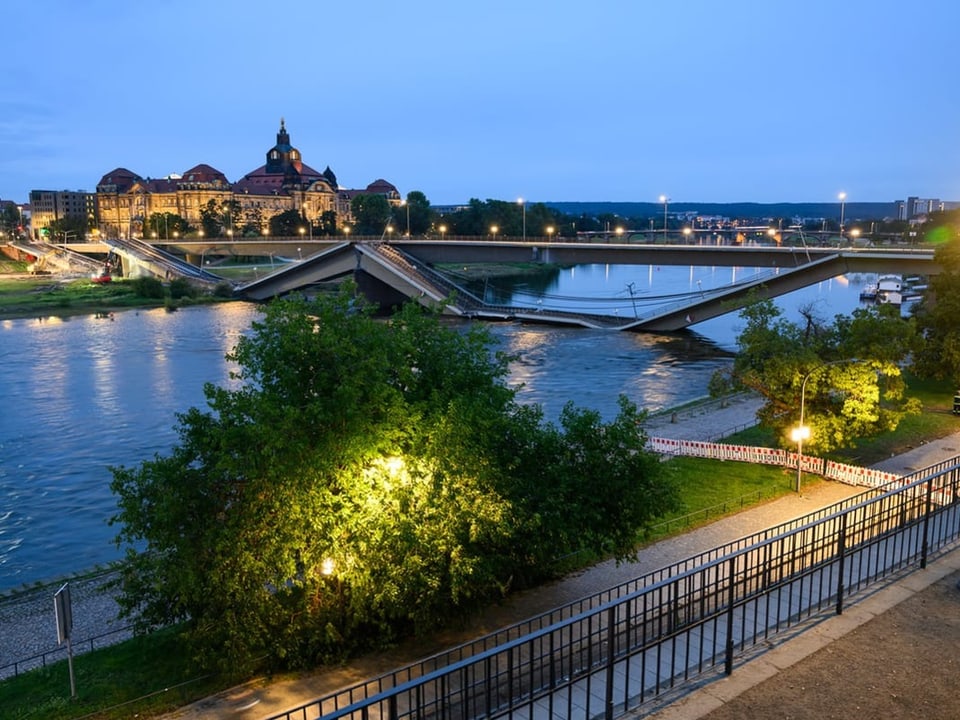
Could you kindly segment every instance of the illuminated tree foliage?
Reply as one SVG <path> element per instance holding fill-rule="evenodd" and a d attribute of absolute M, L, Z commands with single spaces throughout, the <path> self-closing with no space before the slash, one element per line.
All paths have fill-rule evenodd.
<path fill-rule="evenodd" d="M 118 499 L 118 543 L 128 548 L 121 581 L 122 606 L 145 628 L 182 621 L 201 663 L 245 673 L 257 657 L 267 657 L 274 667 L 305 667 L 453 619 L 514 589 L 546 578 L 556 557 L 583 548 L 624 558 L 632 555 L 638 530 L 676 505 L 676 496 L 654 455 L 646 451 L 641 413 L 623 398 L 616 420 L 604 424 L 596 413 L 566 406 L 559 424 L 545 423 L 539 408 L 519 405 L 505 381 L 509 358 L 493 349 L 491 337 L 480 328 L 452 329 L 412 304 L 388 321 L 378 320 L 348 290 L 331 300 L 277 299 L 231 353 L 238 367 L 231 387 L 206 386 L 207 412 L 194 408 L 178 417 L 179 442 L 170 454 L 131 468 L 114 468 L 112 488 Z"/>
<path fill-rule="evenodd" d="M 935 250 L 935 262 L 940 265 L 941 272 L 930 277 L 928 290 L 921 301 L 915 308 L 915 317 L 923 341 L 914 358 L 914 370 L 922 376 L 945 380 L 950 379 L 960 387 L 960 239 L 953 239 Z M 955 237 L 958 230 L 954 227 L 953 232 Z"/>
<path fill-rule="evenodd" d="M 782 447 L 794 447 L 789 431 L 798 425 L 802 400 L 804 409 L 804 425 L 809 427 L 811 435 L 804 445 L 815 452 L 825 453 L 838 448 L 854 446 L 857 439 L 895 429 L 906 414 L 920 412 L 919 402 L 904 396 L 905 385 L 900 370 L 915 345 L 914 322 L 900 317 L 899 308 L 888 304 L 856 309 L 851 316 L 837 315 L 831 325 L 819 320 L 811 308 L 801 310 L 803 324 L 787 321 L 771 300 L 749 304 L 741 313 L 746 325 L 738 337 L 739 352 L 728 375 L 715 376 L 711 390 L 749 389 L 763 396 L 766 402 L 757 415 L 761 424 L 774 429 Z"/>

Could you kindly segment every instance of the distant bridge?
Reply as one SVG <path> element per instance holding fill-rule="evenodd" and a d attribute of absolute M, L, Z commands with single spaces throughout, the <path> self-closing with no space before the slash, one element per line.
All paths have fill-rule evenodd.
<path fill-rule="evenodd" d="M 509 320 L 638 331 L 676 331 L 741 308 L 750 298 L 772 298 L 830 278 L 852 272 L 866 272 L 929 275 L 939 272 L 930 249 L 854 249 L 663 245 L 642 245 L 425 240 L 387 243 L 354 241 L 333 244 L 299 261 L 284 266 L 265 276 L 235 289 L 239 296 L 260 301 L 305 289 L 317 284 L 354 276 L 362 293 L 386 306 L 413 299 L 427 306 L 442 306 L 444 314 L 485 319 Z M 519 262 L 568 265 L 591 264 L 692 265 L 766 268 L 770 269 L 742 283 L 702 292 L 676 304 L 651 310 L 632 318 L 490 305 L 435 269 L 435 264 L 512 263 Z"/>

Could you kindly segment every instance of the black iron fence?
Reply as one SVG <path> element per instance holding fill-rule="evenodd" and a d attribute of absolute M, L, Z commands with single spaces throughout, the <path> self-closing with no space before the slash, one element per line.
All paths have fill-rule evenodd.
<path fill-rule="evenodd" d="M 914 474 L 900 483 L 867 492 L 807 516 L 736 541 L 406 667 L 274 716 L 270 720 L 305 720 L 309 718 L 495 718 L 611 718 L 679 688 L 696 679 L 732 673 L 736 659 L 813 618 L 842 612 L 847 600 L 913 567 L 925 567 L 928 560 L 956 541 L 960 532 L 960 457 Z"/>

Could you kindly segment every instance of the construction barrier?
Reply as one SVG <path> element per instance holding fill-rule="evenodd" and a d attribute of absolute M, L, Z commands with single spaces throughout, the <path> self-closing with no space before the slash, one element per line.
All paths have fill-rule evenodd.
<path fill-rule="evenodd" d="M 901 476 L 894 473 L 840 463 L 813 456 L 801 454 L 780 449 L 689 440 L 680 440 L 652 437 L 648 439 L 648 448 L 657 454 L 688 456 L 712 459 L 767 464 L 796 468 L 800 465 L 803 472 L 818 475 L 850 485 L 878 488 L 900 480 Z"/>

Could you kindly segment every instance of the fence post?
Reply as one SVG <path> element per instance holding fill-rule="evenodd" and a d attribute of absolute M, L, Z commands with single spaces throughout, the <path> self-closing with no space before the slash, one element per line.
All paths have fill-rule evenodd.
<path fill-rule="evenodd" d="M 927 481 L 925 505 L 925 510 L 923 526 L 923 535 L 920 568 L 925 569 L 927 565 L 927 559 L 929 548 L 929 527 L 932 504 L 932 496 L 933 478 L 929 478 Z"/>
<path fill-rule="evenodd" d="M 845 559 L 845 544 L 849 511 L 844 511 L 840 519 L 840 527 L 838 541 L 838 554 L 839 558 L 838 569 L 837 603 L 836 612 L 838 615 L 842 614 L 845 588 L 844 583 Z"/>
<path fill-rule="evenodd" d="M 607 665 L 606 673 L 605 720 L 613 720 L 614 716 L 614 683 L 615 679 L 614 668 L 615 655 L 616 623 L 616 606 L 611 606 L 607 612 L 607 621 L 608 625 L 607 634 L 607 644 L 608 644 L 606 660 Z"/>
<path fill-rule="evenodd" d="M 733 671 L 734 643 L 733 637 L 734 619 L 735 585 L 736 556 L 732 556 L 729 561 L 728 574 L 728 600 L 727 623 L 726 653 L 725 662 L 725 674 L 729 676 Z"/>

